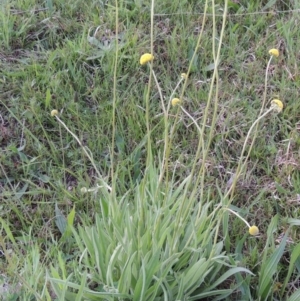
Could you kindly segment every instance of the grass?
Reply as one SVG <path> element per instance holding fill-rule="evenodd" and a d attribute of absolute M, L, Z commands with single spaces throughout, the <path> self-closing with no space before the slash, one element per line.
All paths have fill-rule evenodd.
<path fill-rule="evenodd" d="M 225 24 L 223 24 L 224 3 L 219 1 L 156 1 L 151 15 L 151 1 L 51 1 L 5 1 L 0 9 L 0 68 L 0 200 L 1 235 L 0 240 L 0 292 L 4 300 L 299 300 L 299 196 L 300 192 L 299 155 L 299 32 L 297 28 L 300 7 L 297 1 L 229 1 Z M 256 120 L 267 111 L 273 98 L 283 100 L 284 110 L 278 114 L 272 110 L 255 125 Z M 152 65 L 139 66 L 140 55 L 152 50 L 155 57 Z M 260 234 L 255 237 L 249 235 L 247 226 L 242 219 L 259 228 Z M 278 48 L 281 56 L 272 59 L 268 68 L 270 48 Z M 173 107 L 169 103 L 174 96 L 181 99 L 180 105 Z M 58 119 L 50 115 L 52 109 L 59 110 Z M 189 71 L 187 80 L 180 77 Z M 243 168 L 237 179 L 239 164 Z"/>

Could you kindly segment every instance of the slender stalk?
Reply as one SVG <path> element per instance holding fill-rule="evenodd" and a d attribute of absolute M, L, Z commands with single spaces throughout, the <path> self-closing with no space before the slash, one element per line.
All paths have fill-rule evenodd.
<path fill-rule="evenodd" d="M 226 198 L 231 192 L 231 199 L 233 198 L 236 185 L 239 176 L 240 176 L 243 169 L 246 164 L 249 157 L 254 144 L 257 137 L 258 132 L 258 128 L 259 122 L 270 110 L 263 114 L 263 111 L 265 107 L 267 92 L 268 72 L 273 56 L 271 56 L 269 60 L 266 68 L 265 77 L 264 89 L 262 106 L 261 107 L 259 114 L 260 117 L 254 122 L 249 130 L 244 143 L 243 146 L 242 152 L 240 156 L 237 169 L 234 178 L 233 182 L 226 194 Z M 243 156 L 245 151 L 246 145 L 249 139 L 250 134 L 254 127 L 255 125 L 255 130 L 254 135 L 249 148 L 248 153 L 244 162 L 242 167 Z"/>
<path fill-rule="evenodd" d="M 263 101 L 259 115 L 261 115 L 262 114 L 266 103 L 267 91 L 268 74 L 269 69 L 273 56 L 271 56 L 269 60 L 266 68 L 265 77 L 264 88 Z"/>
<path fill-rule="evenodd" d="M 81 147 L 85 154 L 87 156 L 95 170 L 97 174 L 99 179 L 104 183 L 106 188 L 110 191 L 112 191 L 112 188 L 104 181 L 102 176 L 95 164 L 91 153 L 89 153 L 89 152 L 85 146 L 83 145 L 79 139 L 67 126 L 56 114 L 55 117 L 63 126 L 67 131 L 69 133 L 73 136 L 73 137 L 78 143 Z"/>
<path fill-rule="evenodd" d="M 250 155 L 253 144 L 252 142 L 251 144 L 246 157 L 244 161 L 243 160 L 243 156 L 245 152 L 247 144 L 247 143 L 254 128 L 257 130 L 257 126 L 260 120 L 263 118 L 273 110 L 272 106 L 270 109 L 269 109 L 257 119 L 255 121 L 250 128 L 245 139 L 240 157 L 234 178 L 232 184 L 223 198 L 227 198 L 231 192 L 231 200 L 233 197 L 233 193 L 235 189 L 237 182 L 237 181 L 243 170 L 247 162 Z"/>
<path fill-rule="evenodd" d="M 62 132 L 61 125 L 59 122 L 59 129 L 60 141 L 61 145 L 62 157 L 62 163 L 64 172 L 63 174 L 65 186 L 67 182 L 66 179 L 65 164 L 65 153 L 63 145 L 64 145 L 63 142 L 62 136 L 63 138 Z"/>
<path fill-rule="evenodd" d="M 168 120 L 169 112 L 171 104 L 171 101 L 175 93 L 180 85 L 184 79 L 182 77 L 173 90 L 173 92 L 171 93 L 167 108 L 168 109 L 164 110 L 164 144 L 163 157 L 160 174 L 159 179 L 159 183 L 161 183 L 164 177 L 164 176 L 166 172 L 166 184 L 168 181 L 167 182 L 168 177 L 168 170 L 167 166 L 168 166 L 167 158 L 166 154 L 169 147 L 169 124 Z"/>
<path fill-rule="evenodd" d="M 147 137 L 147 155 L 146 166 L 149 167 L 151 160 L 152 156 L 151 151 L 151 135 L 150 124 L 149 107 L 150 95 L 152 80 L 153 72 L 153 63 L 151 60 L 151 62 L 147 64 L 150 66 L 150 72 L 147 90 L 146 97 L 146 117 Z M 154 57 L 153 51 L 154 37 L 154 7 L 155 1 L 153 0 L 151 2 L 151 19 L 150 24 L 151 22 L 150 29 L 150 47 L 151 53 Z"/>
<path fill-rule="evenodd" d="M 111 169 L 112 189 L 113 189 L 115 184 L 114 177 L 114 151 L 115 145 L 116 125 L 116 111 L 117 91 L 117 75 L 118 55 L 119 49 L 118 38 L 118 34 L 119 30 L 118 25 L 119 27 L 118 20 L 118 0 L 115 0 L 115 8 L 116 12 L 115 19 L 115 60 L 114 64 L 113 85 L 113 100 L 112 105 L 113 103 L 112 116 L 112 135 L 111 156 Z"/>
<path fill-rule="evenodd" d="M 155 73 L 153 69 L 152 68 L 152 73 L 156 86 L 158 90 L 161 102 L 164 115 L 165 116 L 166 116 L 166 112 L 167 114 L 166 110 L 163 97 L 161 88 L 160 87 L 160 86 Z"/>
<path fill-rule="evenodd" d="M 199 141 L 198 147 L 191 173 L 191 178 L 189 184 L 195 186 L 193 187 L 198 187 L 199 182 L 201 181 L 200 186 L 200 203 L 203 198 L 205 185 L 204 181 L 205 177 L 205 166 L 207 157 L 209 153 L 209 147 L 211 143 L 213 137 L 214 131 L 214 127 L 216 122 L 218 103 L 218 63 L 220 59 L 220 55 L 225 28 L 226 22 L 228 4 L 228 0 L 226 0 L 224 6 L 222 26 L 217 52 L 215 52 L 215 44 L 213 43 L 213 52 L 215 67 L 211 82 L 207 103 L 202 122 L 202 126 Z M 213 93 L 215 93 L 214 103 L 214 107 L 213 116 L 210 129 L 208 141 L 205 147 L 204 143 L 204 139 L 205 129 L 207 121 L 209 108 L 213 98 Z M 196 181 L 193 180 L 193 176 L 195 172 L 197 164 L 201 149 L 202 149 L 202 160 L 200 170 L 197 177 Z M 195 196 L 199 189 L 193 189 L 191 194 L 189 198 L 192 202 L 195 198 Z M 213 5 L 213 19 L 215 24 L 215 20 L 214 2 Z M 199 206 L 197 215 L 199 218 L 201 210 L 201 206 Z M 213 37 L 213 41 L 215 40 L 215 25 L 214 26 Z M 186 188 L 186 193 L 188 191 Z M 216 81 L 216 85 L 214 84 Z"/>
<path fill-rule="evenodd" d="M 187 85 L 187 81 L 193 64 L 200 47 L 200 42 L 201 42 L 205 26 L 207 12 L 208 6 L 208 0 L 205 1 L 205 6 L 204 10 L 202 23 L 201 27 L 201 31 L 200 31 L 195 49 L 189 65 L 188 69 L 186 73 L 186 77 L 184 82 L 180 96 L 180 99 L 183 100 L 183 96 L 185 92 Z M 179 114 L 180 110 L 178 110 L 175 117 L 173 124 L 170 130 L 170 134 L 168 140 L 168 144 L 164 152 L 164 161 L 166 165 L 168 162 L 171 150 L 172 145 L 172 141 L 177 127 L 177 123 L 179 116 Z M 168 170 L 169 169 L 165 165 L 164 169 L 167 174 Z"/>
<path fill-rule="evenodd" d="M 237 213 L 234 211 L 228 208 L 223 208 L 226 210 L 234 214 L 235 215 L 245 223 L 248 227 L 249 229 L 251 227 L 249 223 Z"/>

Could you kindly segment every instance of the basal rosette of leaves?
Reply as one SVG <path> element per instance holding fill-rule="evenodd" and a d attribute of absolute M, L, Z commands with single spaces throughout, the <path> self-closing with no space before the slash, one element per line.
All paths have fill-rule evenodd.
<path fill-rule="evenodd" d="M 250 272 L 243 268 L 231 267 L 227 256 L 223 255 L 223 245 L 222 241 L 214 243 L 218 214 L 213 219 L 209 214 L 212 208 L 212 204 L 206 200 L 200 201 L 196 199 L 190 207 L 182 196 L 188 178 L 179 185 L 171 182 L 168 190 L 159 186 L 158 172 L 150 166 L 146 176 L 135 189 L 122 197 L 118 197 L 106 190 L 99 191 L 99 197 L 102 213 L 96 215 L 94 226 L 81 227 L 73 232 L 80 251 L 78 258 L 74 259 L 75 271 L 64 279 L 53 267 L 50 273 L 49 277 L 57 297 L 66 300 L 74 300 L 80 296 L 85 300 L 163 300 L 199 300 L 208 296 L 229 295 L 234 289 L 219 290 L 218 286 L 233 274 L 240 272 Z"/>

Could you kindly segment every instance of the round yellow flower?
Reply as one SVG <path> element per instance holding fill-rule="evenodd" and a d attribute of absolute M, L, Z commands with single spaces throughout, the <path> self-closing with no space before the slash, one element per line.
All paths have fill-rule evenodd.
<path fill-rule="evenodd" d="M 249 234 L 255 236 L 259 234 L 259 230 L 257 226 L 254 225 L 250 227 L 249 230 Z"/>
<path fill-rule="evenodd" d="M 279 56 L 279 50 L 274 48 L 272 49 L 270 49 L 269 52 L 270 55 L 277 57 Z"/>
<path fill-rule="evenodd" d="M 182 73 L 181 76 L 182 79 L 187 79 L 187 74 L 186 73 Z"/>
<path fill-rule="evenodd" d="M 55 110 L 55 109 L 50 112 L 52 113 L 50 113 L 52 117 L 58 115 L 58 110 Z"/>
<path fill-rule="evenodd" d="M 154 56 L 153 55 L 149 53 L 147 53 L 143 54 L 140 58 L 140 64 L 143 65 L 153 60 L 154 58 Z"/>
<path fill-rule="evenodd" d="M 178 98 L 173 98 L 171 101 L 172 106 L 175 106 L 181 103 L 181 100 Z"/>
<path fill-rule="evenodd" d="M 280 113 L 283 109 L 283 104 L 281 100 L 277 99 L 273 99 L 271 102 L 271 108 L 273 108 L 276 112 Z"/>

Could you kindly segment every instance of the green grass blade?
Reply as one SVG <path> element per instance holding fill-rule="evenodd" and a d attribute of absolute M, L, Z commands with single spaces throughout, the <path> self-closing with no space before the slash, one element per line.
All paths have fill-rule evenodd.
<path fill-rule="evenodd" d="M 258 296 L 264 300 L 268 299 L 267 298 L 270 294 L 272 289 L 273 277 L 277 270 L 278 263 L 281 258 L 283 254 L 285 249 L 288 232 L 286 232 L 280 244 L 272 255 L 265 261 L 267 262 L 262 262 L 262 266 L 260 274 L 258 289 Z"/>
<path fill-rule="evenodd" d="M 299 260 L 300 256 L 300 243 L 298 243 L 293 249 L 290 258 L 289 267 L 288 272 L 283 283 L 281 291 L 281 295 L 283 295 L 284 291 L 285 290 L 288 283 L 290 279 L 291 275 L 294 270 L 296 261 Z"/>
<path fill-rule="evenodd" d="M 293 293 L 286 301 L 299 301 L 300 299 L 300 289 L 299 289 Z"/>

